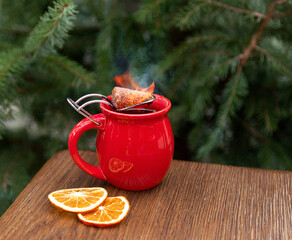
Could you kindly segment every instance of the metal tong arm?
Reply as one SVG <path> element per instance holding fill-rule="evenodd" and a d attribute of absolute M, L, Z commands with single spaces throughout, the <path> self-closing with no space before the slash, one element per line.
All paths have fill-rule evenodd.
<path fill-rule="evenodd" d="M 151 95 L 151 98 L 150 99 L 139 103 L 134 105 L 130 105 L 130 106 L 119 109 L 114 109 L 119 112 L 130 110 L 131 110 L 131 109 L 141 105 L 153 103 L 152 102 L 156 99 L 155 95 Z M 136 110 L 138 109 L 137 107 Z M 113 108 L 115 108 L 114 106 Z"/>
<path fill-rule="evenodd" d="M 79 113 L 85 117 L 89 119 L 93 122 L 99 126 L 100 124 L 90 117 L 93 115 L 91 114 L 83 108 L 91 104 L 96 103 L 104 103 L 110 106 L 115 109 L 110 99 L 109 100 L 106 96 L 99 94 L 87 94 L 80 98 L 76 101 L 74 102 L 72 99 L 68 98 L 67 99 L 68 103 Z M 85 99 L 90 97 L 100 97 L 104 99 L 106 99 L 106 101 L 104 100 L 93 100 L 86 102 L 80 106 L 79 105 L 80 102 Z"/>

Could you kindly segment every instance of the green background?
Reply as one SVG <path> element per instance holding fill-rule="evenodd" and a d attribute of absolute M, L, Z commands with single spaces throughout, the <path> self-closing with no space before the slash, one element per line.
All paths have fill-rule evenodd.
<path fill-rule="evenodd" d="M 172 107 L 169 116 L 173 129 L 175 140 L 175 159 L 271 169 L 292 170 L 291 124 L 292 120 L 292 4 L 291 0 L 266 1 L 262 0 L 231 1 L 149 0 L 142 1 L 86 0 L 81 1 L 61 0 L 56 2 L 34 0 L 28 1 L 0 0 L 0 211 L 1 215 L 39 169 L 54 153 L 67 148 L 67 139 L 71 129 L 83 118 L 68 105 L 66 98 L 76 99 L 88 93 L 100 93 L 109 96 L 114 85 L 113 77 L 129 70 L 143 88 L 155 81 L 155 92 L 171 99 Z M 95 131 L 90 131 L 81 137 L 79 148 L 94 151 Z M 98 106 L 90 106 L 87 110 L 92 113 L 100 112 Z"/>

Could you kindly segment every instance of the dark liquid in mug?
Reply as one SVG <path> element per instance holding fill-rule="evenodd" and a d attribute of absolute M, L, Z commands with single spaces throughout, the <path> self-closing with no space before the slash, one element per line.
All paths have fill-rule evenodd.
<path fill-rule="evenodd" d="M 121 113 L 132 114 L 144 114 L 153 113 L 157 111 L 153 109 L 129 109 L 131 110 L 124 111 Z"/>

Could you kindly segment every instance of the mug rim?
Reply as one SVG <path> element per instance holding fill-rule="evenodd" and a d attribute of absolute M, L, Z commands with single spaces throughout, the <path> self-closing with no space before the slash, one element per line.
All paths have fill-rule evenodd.
<path fill-rule="evenodd" d="M 100 103 L 100 106 L 101 110 L 105 115 L 110 116 L 121 118 L 134 119 L 146 119 L 158 117 L 162 116 L 166 114 L 167 114 L 171 107 L 171 103 L 170 100 L 163 96 L 157 94 L 153 94 L 156 98 L 152 104 L 156 104 L 158 106 L 164 105 L 165 106 L 155 112 L 151 113 L 143 114 L 130 114 L 118 112 L 114 111 L 109 105 L 102 103 Z M 111 99 L 112 95 L 109 95 L 108 98 Z"/>

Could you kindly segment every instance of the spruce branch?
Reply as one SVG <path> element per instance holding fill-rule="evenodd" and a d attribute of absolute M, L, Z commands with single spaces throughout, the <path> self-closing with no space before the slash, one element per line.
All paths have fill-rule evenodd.
<path fill-rule="evenodd" d="M 264 30 L 273 17 L 273 13 L 276 5 L 282 4 L 286 1 L 272 1 L 269 6 L 267 12 L 264 16 L 260 16 L 262 20 L 258 29 L 256 33 L 252 37 L 250 43 L 241 55 L 239 55 L 240 59 L 236 70 L 232 74 L 233 77 L 231 79 L 227 84 L 224 91 L 223 96 L 226 100 L 220 107 L 219 112 L 217 116 L 217 127 L 209 137 L 208 141 L 200 148 L 199 152 L 199 156 L 206 155 L 216 147 L 217 147 L 216 140 L 219 136 L 219 128 L 223 131 L 225 130 L 230 119 L 229 117 L 236 113 L 234 111 L 239 109 L 242 103 L 241 98 L 247 94 L 247 86 L 245 78 L 242 78 L 242 68 L 243 66 L 249 58 L 253 50 L 257 50 L 271 57 L 267 52 L 257 46 L 257 44 L 261 38 Z M 276 128 L 275 122 L 268 110 L 264 112 L 264 116 L 263 116 L 267 130 L 271 131 Z M 244 12 L 239 9 L 235 8 L 210 0 L 209 2 L 218 6 L 223 7 L 227 9 L 244 13 Z M 248 14 L 255 15 L 250 13 L 246 12 Z"/>
<path fill-rule="evenodd" d="M 269 141 L 270 139 L 266 136 L 260 132 L 259 131 L 248 124 L 249 123 L 241 119 L 237 118 L 236 119 L 250 134 L 255 137 L 261 140 L 265 141 Z"/>
<path fill-rule="evenodd" d="M 207 157 L 212 150 L 221 145 L 224 141 L 224 130 L 221 128 L 216 128 L 214 129 L 213 129 L 206 143 L 204 144 L 198 149 L 197 156 L 199 158 Z"/>
<path fill-rule="evenodd" d="M 44 58 L 49 61 L 50 61 L 69 72 L 73 75 L 81 79 L 85 82 L 93 82 L 93 78 L 90 73 L 88 73 L 86 69 L 85 69 L 80 65 L 76 62 L 64 56 L 57 54 L 52 54 Z"/>
<path fill-rule="evenodd" d="M 276 64 L 280 66 L 283 70 L 285 72 L 288 74 L 292 75 L 292 71 L 289 69 L 278 60 L 271 54 L 266 50 L 262 48 L 257 45 L 253 48 L 256 50 L 266 56 L 273 60 Z"/>
<path fill-rule="evenodd" d="M 180 24 L 184 24 L 184 23 L 189 21 L 190 17 L 199 9 L 204 6 L 207 5 L 207 2 L 204 2 L 200 4 L 193 8 L 192 11 L 189 12 L 185 17 L 181 19 Z"/>
<path fill-rule="evenodd" d="M 153 0 L 149 1 L 144 1 L 141 6 L 140 8 L 135 14 L 136 19 L 140 22 L 146 22 L 146 21 L 155 17 L 156 13 L 156 12 L 158 8 L 165 0 Z"/>
<path fill-rule="evenodd" d="M 272 0 L 276 3 L 274 4 L 280 5 L 288 1 L 286 0 Z"/>
<path fill-rule="evenodd" d="M 274 112 L 274 109 L 270 109 L 270 106 L 266 104 L 262 110 L 263 118 L 265 124 L 265 128 L 267 132 L 272 132 L 276 130 L 277 126 L 276 121 L 277 123 L 277 120 L 272 112 Z"/>
<path fill-rule="evenodd" d="M 224 140 L 224 136 L 230 122 L 232 116 L 234 116 L 236 111 L 240 109 L 243 103 L 242 98 L 246 96 L 248 92 L 247 87 L 247 82 L 242 72 L 238 71 L 235 76 L 232 77 L 225 88 L 223 94 L 223 102 L 220 106 L 220 108 L 216 118 L 216 126 L 209 136 L 206 142 L 200 148 L 198 152 L 198 157 L 201 158 L 208 155 L 213 150 L 219 146 Z"/>
<path fill-rule="evenodd" d="M 72 35 L 87 34 L 95 34 L 102 29 L 97 23 L 97 25 L 89 26 L 78 26 L 71 30 L 70 32 Z M 27 35 L 33 30 L 30 28 L 26 27 L 19 28 L 21 27 L 7 28 L 1 28 L 0 26 L 0 34 L 19 35 Z"/>
<path fill-rule="evenodd" d="M 190 48 L 201 42 L 210 41 L 215 41 L 220 39 L 224 39 L 226 36 L 223 34 L 204 34 L 206 35 L 193 36 L 188 38 L 171 52 L 159 63 L 160 69 L 159 67 L 158 75 L 160 75 L 176 64 L 179 58 L 180 60 L 186 53 L 186 52 L 190 50 Z"/>
<path fill-rule="evenodd" d="M 229 117 L 235 114 L 235 111 L 239 109 L 241 107 L 242 103 L 241 99 L 248 93 L 247 86 L 247 82 L 241 71 L 238 71 L 236 75 L 228 82 L 226 88 L 225 88 L 223 93 L 223 97 L 225 101 L 220 107 L 219 112 L 217 118 L 217 124 L 219 128 L 225 129 L 228 122 Z"/>
<path fill-rule="evenodd" d="M 292 11 L 288 11 L 280 14 L 276 14 L 271 17 L 274 19 L 285 17 L 291 15 L 292 15 Z"/>
<path fill-rule="evenodd" d="M 264 30 L 270 21 L 273 17 L 273 13 L 275 9 L 275 5 L 277 4 L 277 1 L 271 1 L 264 19 L 261 22 L 257 32 L 253 35 L 250 42 L 248 46 L 244 51 L 241 56 L 241 58 L 240 62 L 238 66 L 238 69 L 241 69 L 246 62 L 249 58 L 252 52 L 256 46 L 259 40 L 260 40 Z M 281 1 L 284 2 L 286 1 Z"/>
<path fill-rule="evenodd" d="M 12 72 L 20 74 L 20 62 L 28 58 L 30 54 L 33 54 L 42 50 L 42 48 L 46 51 L 47 55 L 50 52 L 55 52 L 54 46 L 62 47 L 64 42 L 64 38 L 67 37 L 67 33 L 72 27 L 73 14 L 77 13 L 76 12 L 74 3 L 70 0 L 60 0 L 59 2 L 55 2 L 54 8 L 49 8 L 49 10 L 41 19 L 39 24 L 37 25 L 28 38 L 25 44 L 25 51 L 18 49 L 14 49 L 4 53 L 0 56 L 0 60 L 4 62 L 0 63 L 0 83 L 4 81 L 5 76 Z M 8 57 L 4 57 L 5 54 Z"/>
<path fill-rule="evenodd" d="M 177 90 L 184 80 L 188 77 L 191 72 L 191 70 L 189 70 L 185 72 L 176 82 L 171 88 L 168 92 L 169 92 L 167 97 L 169 98 L 173 98 Z"/>
<path fill-rule="evenodd" d="M 72 0 L 61 0 L 54 2 L 54 6 L 49 8 L 47 12 L 41 18 L 38 24 L 30 34 L 25 42 L 24 47 L 12 49 L 0 53 L 0 99 L 5 99 L 0 102 L 0 106 L 5 109 L 10 107 L 9 102 L 13 99 L 12 95 L 18 90 L 13 87 L 12 92 L 7 86 L 13 80 L 14 82 L 19 79 L 23 71 L 28 64 L 31 56 L 37 57 L 38 54 L 45 56 L 52 52 L 56 52 L 56 48 L 60 48 L 63 46 L 64 42 L 68 35 L 68 31 L 73 27 L 72 21 L 74 20 L 76 12 L 75 5 Z M 3 129 L 3 123 L 4 117 L 1 113 L 0 120 L 0 130 Z"/>
<path fill-rule="evenodd" d="M 179 27 L 182 29 L 186 28 L 186 27 L 192 23 L 191 18 L 193 18 L 196 13 L 203 7 L 209 4 L 207 3 L 209 2 L 204 2 L 198 5 L 192 2 L 190 2 L 186 7 L 181 10 L 176 19 L 177 25 Z"/>
<path fill-rule="evenodd" d="M 23 63 L 24 58 L 24 54 L 22 50 L 20 49 L 12 49 L 12 50 L 5 52 L 0 53 L 0 86 L 4 83 L 5 79 L 12 75 L 13 73 L 18 72 L 19 72 Z"/>
<path fill-rule="evenodd" d="M 237 56 L 230 58 L 221 63 L 214 65 L 216 66 L 211 69 L 209 69 L 209 68 L 205 70 L 206 72 L 203 71 L 203 77 L 199 77 L 203 80 L 197 83 L 197 87 L 201 87 L 206 86 L 211 87 L 214 83 L 214 82 L 209 80 L 215 76 L 219 76 L 222 77 L 227 76 L 228 72 L 229 72 L 234 68 L 233 66 L 238 64 L 240 57 L 240 55 L 237 55 Z M 230 78 L 234 76 L 238 72 L 234 72 L 236 73 L 230 75 Z"/>
<path fill-rule="evenodd" d="M 196 96 L 193 101 L 193 103 L 191 106 L 190 114 L 189 119 L 197 123 L 203 118 L 205 110 L 206 110 L 208 102 L 209 102 L 212 96 L 212 89 L 211 89 L 207 87 L 201 87 L 203 88 L 196 89 Z"/>
<path fill-rule="evenodd" d="M 77 82 L 71 79 L 80 79 L 82 84 L 90 84 L 94 83 L 94 78 L 92 73 L 90 73 L 84 68 L 76 62 L 68 58 L 68 57 L 57 54 L 51 54 L 45 57 L 39 58 L 39 63 L 43 69 L 47 69 L 50 74 L 50 80 L 56 79 L 54 84 L 53 82 L 49 85 L 33 85 L 29 88 L 18 88 L 16 89 L 18 93 L 24 94 L 40 92 L 44 92 L 49 90 L 51 91 L 55 89 L 67 87 L 71 86 Z"/>
<path fill-rule="evenodd" d="M 77 12 L 76 10 L 76 6 L 72 0 L 59 0 L 58 2 L 54 2 L 54 6 L 49 8 L 47 12 L 41 17 L 39 22 L 30 34 L 24 46 L 28 54 L 41 54 L 46 55 L 52 52 L 56 52 L 56 48 L 62 48 L 66 38 L 68 37 L 68 33 L 73 27 L 73 21 Z"/>
<path fill-rule="evenodd" d="M 260 13 L 254 11 L 250 11 L 248 10 L 235 7 L 216 1 L 212 0 L 207 0 L 206 2 L 212 5 L 219 7 L 236 12 L 253 16 L 264 19 L 266 18 L 266 15 L 264 15 Z"/>

